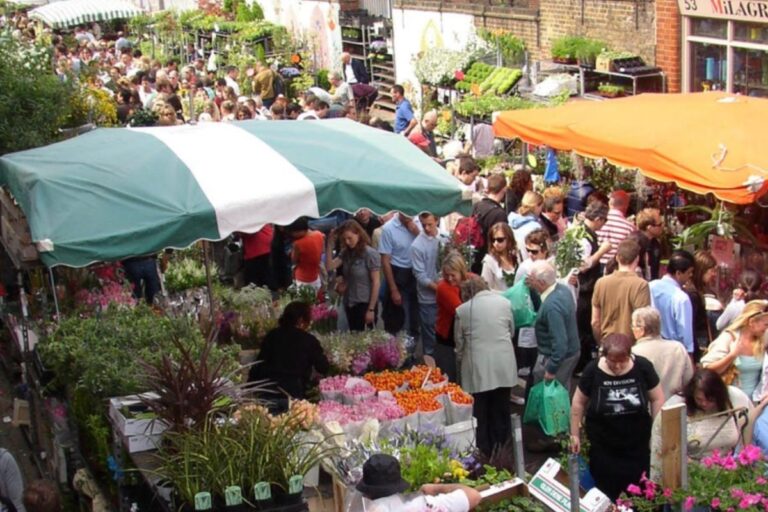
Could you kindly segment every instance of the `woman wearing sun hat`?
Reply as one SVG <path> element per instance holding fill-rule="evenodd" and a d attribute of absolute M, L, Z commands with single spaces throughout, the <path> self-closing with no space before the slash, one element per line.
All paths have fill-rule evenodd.
<path fill-rule="evenodd" d="M 481 500 L 479 492 L 472 488 L 459 484 L 424 484 L 418 493 L 410 494 L 403 494 L 411 485 L 401 477 L 400 462 L 391 455 L 380 453 L 371 456 L 363 466 L 363 477 L 355 488 L 364 496 L 363 509 L 367 512 L 422 512 L 428 510 L 440 510 L 446 512 L 467 512 L 478 506 Z"/>

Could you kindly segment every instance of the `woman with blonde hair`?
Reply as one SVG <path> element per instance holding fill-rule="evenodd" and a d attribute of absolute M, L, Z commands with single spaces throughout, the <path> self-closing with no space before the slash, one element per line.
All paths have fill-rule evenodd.
<path fill-rule="evenodd" d="M 525 248 L 525 239 L 528 234 L 534 230 L 542 228 L 539 218 L 542 210 L 543 203 L 543 199 L 541 195 L 532 191 L 527 191 L 523 196 L 521 203 L 517 211 L 509 214 L 508 220 L 509 224 L 512 229 L 519 252 L 521 261 L 527 260 L 529 256 Z"/>
<path fill-rule="evenodd" d="M 450 252 L 444 258 L 442 264 L 442 278 L 438 281 L 436 293 L 437 313 L 435 331 L 436 342 L 435 351 L 435 359 L 438 365 L 451 381 L 456 382 L 457 372 L 455 353 L 454 322 L 457 308 L 462 304 L 460 289 L 461 283 L 468 279 L 469 273 L 462 255 L 457 252 Z"/>
<path fill-rule="evenodd" d="M 768 301 L 756 300 L 748 303 L 742 312 L 711 344 L 707 353 L 701 360 L 702 366 L 718 373 L 727 384 L 734 384 L 751 398 L 758 385 L 762 371 L 764 354 L 764 338 L 768 324 Z"/>
<path fill-rule="evenodd" d="M 500 222 L 493 225 L 489 231 L 487 241 L 488 253 L 483 257 L 481 276 L 488 285 L 490 290 L 505 291 L 509 288 L 517 267 L 516 246 L 513 233 L 508 224 Z"/>

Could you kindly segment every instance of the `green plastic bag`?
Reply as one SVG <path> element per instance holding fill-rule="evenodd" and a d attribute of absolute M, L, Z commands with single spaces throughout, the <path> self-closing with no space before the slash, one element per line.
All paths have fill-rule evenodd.
<path fill-rule="evenodd" d="M 523 280 L 519 282 L 501 294 L 509 301 L 511 305 L 513 315 L 514 323 L 516 329 L 532 326 L 536 320 L 536 315 L 530 295 L 530 290 Z"/>
<path fill-rule="evenodd" d="M 570 403 L 568 391 L 556 380 L 541 381 L 531 389 L 526 405 L 523 422 L 528 423 L 538 422 L 540 427 L 547 436 L 553 437 L 563 433 L 568 432 L 570 423 Z"/>

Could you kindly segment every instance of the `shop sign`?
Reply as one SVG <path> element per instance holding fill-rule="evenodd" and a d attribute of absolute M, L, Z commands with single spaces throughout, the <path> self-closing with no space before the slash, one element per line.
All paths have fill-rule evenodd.
<path fill-rule="evenodd" d="M 680 10 L 682 15 L 687 16 L 692 16 L 729 19 L 754 22 L 768 22 L 768 0 L 678 0 Z"/>

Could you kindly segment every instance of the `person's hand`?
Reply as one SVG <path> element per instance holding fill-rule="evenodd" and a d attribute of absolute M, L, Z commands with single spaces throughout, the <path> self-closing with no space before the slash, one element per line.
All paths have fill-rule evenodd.
<path fill-rule="evenodd" d="M 547 371 L 546 370 L 543 377 L 545 381 L 551 381 L 555 379 L 556 377 L 556 375 Z"/>
<path fill-rule="evenodd" d="M 612 243 L 608 241 L 606 241 L 601 244 L 600 249 L 601 250 L 609 251 L 613 249 L 614 247 Z"/>
<path fill-rule="evenodd" d="M 735 288 L 733 291 L 732 296 L 733 300 L 740 301 L 738 300 L 742 300 L 745 298 L 746 294 L 745 290 L 744 290 L 740 288 Z"/>
<path fill-rule="evenodd" d="M 396 289 L 392 289 L 390 295 L 391 299 L 394 304 L 399 306 L 402 305 L 402 298 L 400 292 Z"/>
<path fill-rule="evenodd" d="M 579 454 L 580 452 L 580 436 L 578 435 L 571 434 L 570 437 L 570 447 L 571 453 L 575 454 Z"/>
<path fill-rule="evenodd" d="M 425 484 L 421 486 L 420 491 L 423 495 L 432 496 L 432 495 L 436 495 L 438 492 L 437 486 L 434 484 Z"/>
<path fill-rule="evenodd" d="M 579 284 L 578 276 L 579 272 L 573 272 L 569 274 L 568 280 L 568 284 L 575 287 Z"/>
<path fill-rule="evenodd" d="M 374 324 L 375 319 L 375 315 L 373 311 L 368 310 L 365 315 L 365 325 L 370 325 Z"/>

